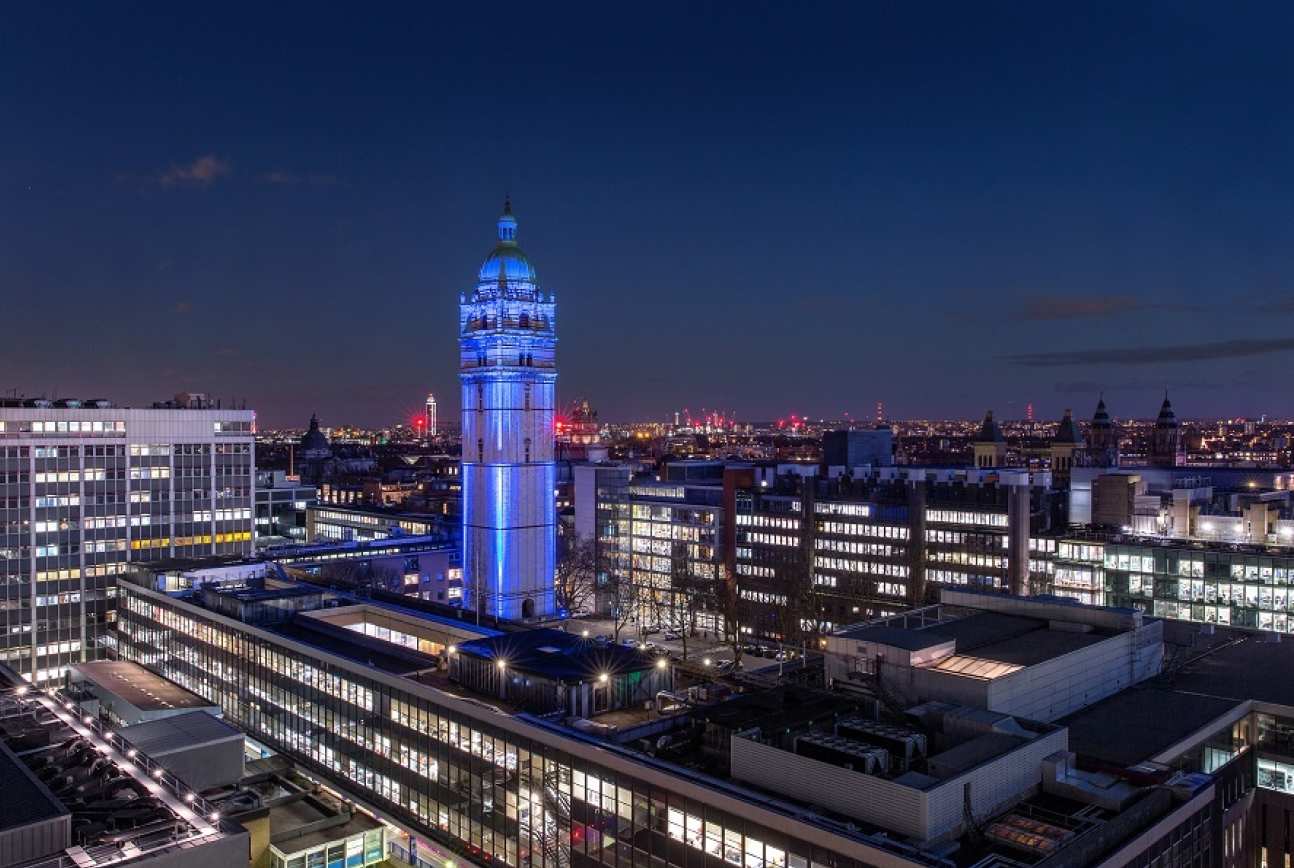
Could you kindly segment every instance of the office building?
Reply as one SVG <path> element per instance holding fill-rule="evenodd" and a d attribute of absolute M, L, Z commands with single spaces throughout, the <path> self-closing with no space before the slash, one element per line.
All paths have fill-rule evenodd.
<path fill-rule="evenodd" d="M 732 691 L 737 678 L 671 691 L 667 669 L 649 655 L 545 630 L 496 631 L 383 603 L 337 598 L 270 618 L 211 607 L 215 596 L 242 594 L 239 587 L 176 595 L 123 583 L 122 653 L 223 707 L 225 718 L 388 824 L 389 851 L 417 863 L 584 866 L 731 864 L 748 868 L 1015 865 L 1218 865 L 1238 822 L 1230 808 L 1253 800 L 1254 781 L 1237 778 L 1236 747 L 1212 737 L 1243 714 L 1267 712 L 1265 705 L 1199 697 L 1176 700 L 1190 710 L 1157 727 L 1143 726 L 1125 751 L 1104 705 L 1152 689 L 1164 657 L 1164 623 L 1135 613 L 991 594 L 949 593 L 938 606 L 910 613 L 905 620 L 840 631 L 825 650 L 834 690 L 779 685 Z M 1212 768 L 1144 765 L 1142 757 L 1094 768 L 1088 758 L 1104 749 L 1133 756 L 1145 750 L 1198 756 Z M 1268 752 L 1266 782 L 1278 783 L 1279 757 Z M 1069 720 L 1085 728 L 1081 746 L 1070 740 Z"/>
<path fill-rule="evenodd" d="M 894 446 L 893 431 L 888 425 L 878 424 L 877 428 L 858 430 L 853 429 L 824 432 L 823 437 L 823 464 L 827 467 L 851 468 L 862 466 L 889 466 L 894 464 Z"/>
<path fill-rule="evenodd" d="M 829 632 L 836 627 L 922 605 L 941 587 L 983 589 L 1026 594 L 1030 569 L 1030 540 L 1046 533 L 1054 522 L 1058 496 L 1051 492 L 1049 475 L 1022 470 L 906 467 L 859 468 L 856 474 L 824 478 L 785 473 L 757 479 L 750 471 L 732 470 L 732 532 L 727 556 L 743 605 L 742 620 L 751 635 L 772 638 Z"/>
<path fill-rule="evenodd" d="M 772 639 L 828 632 L 834 627 L 924 604 L 939 587 L 967 587 L 1027 594 L 1038 540 L 1063 526 L 1063 495 L 1052 490 L 1050 473 L 1023 470 L 900 466 L 832 468 L 822 477 L 816 465 L 699 461 L 667 463 L 659 479 L 624 465 L 602 464 L 577 468 L 576 529 L 595 536 L 599 587 L 619 590 L 598 595 L 599 610 L 610 613 L 628 602 L 640 608 L 630 623 L 721 632 L 738 622 L 743 634 Z"/>
<path fill-rule="evenodd" d="M 425 436 L 432 438 L 438 436 L 437 403 L 434 394 L 429 393 L 425 403 L 423 425 Z"/>
<path fill-rule="evenodd" d="M 137 409 L 117 407 L 106 401 L 0 401 L 0 659 L 39 684 L 58 678 L 73 663 L 102 658 L 111 649 L 116 577 L 132 562 L 171 558 L 250 553 L 253 539 L 254 469 L 253 412 L 212 409 Z"/>
<path fill-rule="evenodd" d="M 540 291 L 535 269 L 517 244 L 517 222 L 507 201 L 497 225 L 499 241 L 480 269 L 476 289 L 460 302 L 460 379 L 462 387 L 462 466 L 464 582 L 469 606 L 499 618 L 522 619 L 552 616 L 556 611 L 554 584 L 556 534 L 554 435 L 556 369 L 555 298 Z"/>
<path fill-rule="evenodd" d="M 316 503 L 319 491 L 315 486 L 303 483 L 287 476 L 284 471 L 271 471 L 258 471 L 256 475 L 255 504 L 255 540 L 257 548 L 294 542 L 306 542 L 306 517 L 308 508 Z"/>
<path fill-rule="evenodd" d="M 417 852 L 481 864 L 520 865 L 619 864 L 640 858 L 664 864 L 688 865 L 712 846 L 689 832 L 692 822 L 709 825 L 711 842 L 762 868 L 808 868 L 811 862 L 836 868 L 870 865 L 930 864 L 903 857 L 908 848 L 793 808 L 777 800 L 619 750 L 608 750 L 591 734 L 512 710 L 527 697 L 526 675 L 494 664 L 506 684 L 501 693 L 473 699 L 453 694 L 447 677 L 437 675 L 438 659 L 462 642 L 469 624 L 421 616 L 421 623 L 371 632 L 328 622 L 336 608 L 296 614 L 283 626 L 249 624 L 203 607 L 196 597 L 182 598 L 125 583 L 122 588 L 121 654 L 220 704 L 226 719 L 244 728 L 251 737 L 289 756 L 385 819 L 403 827 Z M 607 656 L 608 680 L 619 677 L 615 659 Z M 542 646 L 526 653 L 542 658 Z"/>
<path fill-rule="evenodd" d="M 1069 526 L 1034 542 L 1031 588 L 1035 593 L 1052 593 L 1095 604 L 1132 607 L 1163 618 L 1288 633 L 1294 628 L 1289 586 L 1294 583 L 1294 475 L 1287 470 L 1229 467 L 1142 466 L 1129 468 L 1075 467 L 1068 497 Z"/>
<path fill-rule="evenodd" d="M 344 541 L 364 542 L 385 539 L 401 535 L 423 536 L 439 534 L 450 535 L 455 529 L 440 516 L 372 506 L 343 506 L 323 504 L 307 508 L 305 538 L 309 542 Z"/>

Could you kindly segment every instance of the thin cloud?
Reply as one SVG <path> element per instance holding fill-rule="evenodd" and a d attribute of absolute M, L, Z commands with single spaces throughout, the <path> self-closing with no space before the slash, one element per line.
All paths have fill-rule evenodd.
<path fill-rule="evenodd" d="M 275 186 L 296 186 L 300 185 L 317 186 L 331 186 L 337 184 L 337 178 L 332 174 L 313 173 L 303 174 L 279 170 L 262 173 L 258 178 L 261 182 Z"/>
<path fill-rule="evenodd" d="M 1064 381 L 1055 383 L 1055 392 L 1064 395 L 1093 395 L 1128 392 L 1158 391 L 1167 388 L 1171 390 L 1213 390 L 1231 388 L 1227 384 L 1201 381 L 1127 380 L 1121 379 L 1111 382 L 1100 382 L 1092 380 Z"/>
<path fill-rule="evenodd" d="M 1047 296 L 1027 299 L 1019 317 L 1026 320 L 1043 321 L 1102 317 L 1116 315 L 1141 310 L 1144 306 L 1143 302 L 1131 296 L 1107 296 L 1080 298 L 1057 296 Z"/>
<path fill-rule="evenodd" d="M 163 187 L 169 188 L 183 186 L 209 187 L 217 181 L 231 174 L 231 167 L 228 162 L 213 154 L 201 155 L 189 164 L 173 164 L 158 176 L 158 183 Z"/>
<path fill-rule="evenodd" d="M 1085 365 L 1140 365 L 1173 362 L 1200 362 L 1294 351 L 1294 338 L 1283 339 L 1235 340 L 1208 343 L 1173 345 L 1155 347 L 1100 349 L 1033 353 L 1003 356 L 1005 360 L 1013 364 L 1026 367 L 1055 367 Z"/>

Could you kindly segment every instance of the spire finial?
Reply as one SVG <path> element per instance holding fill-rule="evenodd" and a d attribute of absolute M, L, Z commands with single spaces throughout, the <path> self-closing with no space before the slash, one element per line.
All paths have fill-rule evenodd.
<path fill-rule="evenodd" d="M 506 194 L 503 211 L 497 222 L 499 242 L 510 243 L 515 243 L 517 224 L 516 219 L 513 215 L 510 194 Z"/>

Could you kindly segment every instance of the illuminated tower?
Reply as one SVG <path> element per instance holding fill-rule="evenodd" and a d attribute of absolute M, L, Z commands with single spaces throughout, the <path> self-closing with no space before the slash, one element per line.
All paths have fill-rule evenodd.
<path fill-rule="evenodd" d="M 437 403 L 433 393 L 429 393 L 426 400 L 424 426 L 425 435 L 429 438 L 434 438 L 437 434 Z"/>
<path fill-rule="evenodd" d="M 460 376 L 462 392 L 463 583 L 466 607 L 509 620 L 554 615 L 555 513 L 554 413 L 555 401 L 555 298 L 540 292 L 535 270 L 516 243 L 517 222 L 513 216 L 508 201 L 498 222 L 498 242 L 480 269 L 476 290 L 460 300 Z"/>

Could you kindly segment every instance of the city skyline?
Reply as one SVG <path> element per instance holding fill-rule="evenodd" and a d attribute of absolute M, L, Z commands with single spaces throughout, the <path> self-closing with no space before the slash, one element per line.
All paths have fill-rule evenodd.
<path fill-rule="evenodd" d="M 234 19 L 129 21 L 108 12 L 28 9 L 6 56 L 10 80 L 32 83 L 4 100 L 17 122 L 1 148 L 0 190 L 15 207 L 0 210 L 0 282 L 15 299 L 2 389 L 33 395 L 101 396 L 142 407 L 177 390 L 203 391 L 257 409 L 265 427 L 300 425 L 310 416 L 372 426 L 417 414 L 427 391 L 445 396 L 442 418 L 455 416 L 453 308 L 487 249 L 476 232 L 510 191 L 567 325 L 559 406 L 586 397 L 608 419 L 662 418 L 683 407 L 722 406 L 748 418 L 869 416 L 878 399 L 894 418 L 1020 417 L 1029 402 L 1044 421 L 1071 407 L 1084 419 L 1102 390 L 1126 416 L 1148 416 L 1167 386 L 1185 417 L 1294 415 L 1281 375 L 1294 342 L 1284 336 L 1294 305 L 1286 275 L 1293 231 L 1281 208 L 1294 177 L 1285 160 L 1294 123 L 1268 108 L 1291 83 L 1277 22 L 1251 8 L 1217 20 L 1204 9 L 970 10 L 946 6 L 932 25 L 917 11 L 820 7 L 811 15 L 710 8 L 609 32 L 590 15 L 558 20 L 519 6 L 501 31 L 459 9 L 426 21 L 351 23 L 271 10 L 250 37 Z"/>

